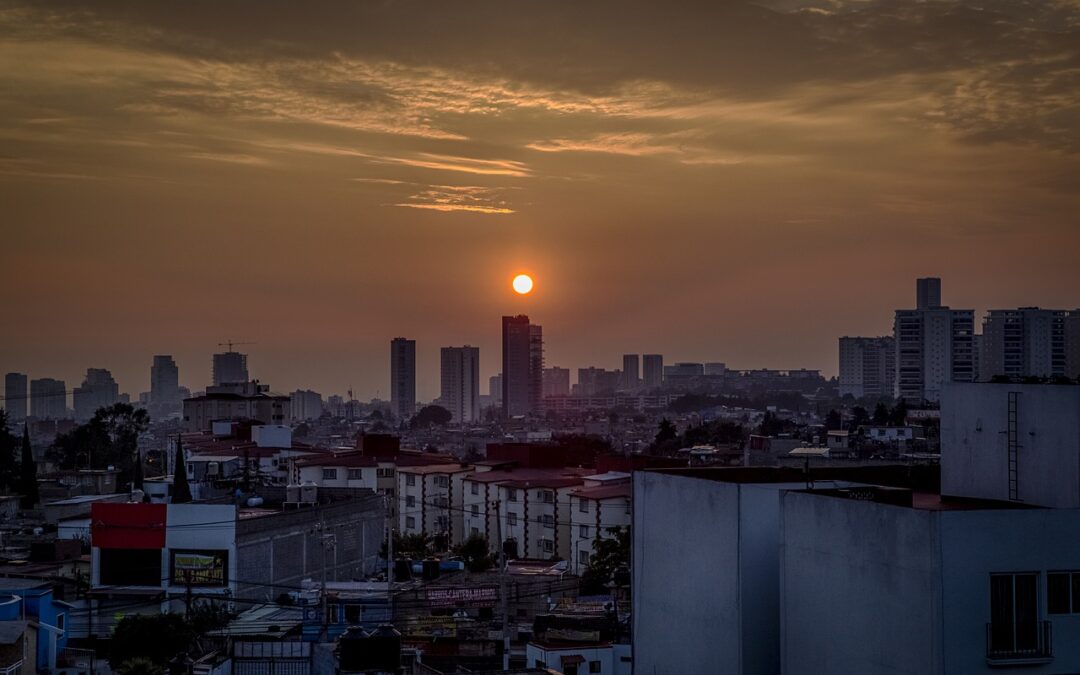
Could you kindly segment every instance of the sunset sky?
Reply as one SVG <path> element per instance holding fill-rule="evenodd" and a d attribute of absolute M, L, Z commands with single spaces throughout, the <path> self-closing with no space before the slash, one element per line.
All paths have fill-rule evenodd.
<path fill-rule="evenodd" d="M 86 367 L 107 367 L 132 396 L 148 389 L 152 354 L 174 354 L 185 386 L 204 388 L 218 341 L 246 340 L 252 374 L 280 391 L 311 387 L 327 395 L 353 386 L 359 398 L 388 397 L 389 340 L 399 335 L 417 339 L 419 396 L 437 396 L 439 346 L 479 345 L 484 377 L 498 371 L 500 315 L 524 312 L 544 326 L 548 365 L 620 367 L 622 352 L 662 352 L 667 360 L 725 361 L 731 367 L 808 367 L 836 373 L 837 336 L 890 333 L 893 309 L 913 305 L 916 276 L 942 276 L 944 302 L 955 307 L 1080 307 L 1080 0 L 699 2 L 591 1 L 165 2 L 0 2 L 0 202 L 2 206 L 0 370 L 80 383 Z M 529 271 L 538 283 L 530 297 L 514 296 L 509 279 Z"/>

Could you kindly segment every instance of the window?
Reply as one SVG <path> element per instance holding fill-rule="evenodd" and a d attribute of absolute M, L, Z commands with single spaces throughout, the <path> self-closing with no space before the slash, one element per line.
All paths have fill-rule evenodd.
<path fill-rule="evenodd" d="M 470 491 L 472 495 L 478 495 L 479 493 L 479 486 L 477 483 L 473 482 L 471 483 L 470 484 Z"/>
<path fill-rule="evenodd" d="M 449 504 L 447 497 L 436 497 L 434 501 L 434 506 L 441 508 L 447 508 Z"/>
<path fill-rule="evenodd" d="M 472 504 L 470 508 L 471 508 L 471 515 L 475 516 L 479 516 L 479 505 L 477 504 Z"/>
<path fill-rule="evenodd" d="M 550 553 L 554 551 L 554 544 L 552 540 L 548 539 L 542 539 L 541 542 L 542 550 L 546 553 Z"/>
<path fill-rule="evenodd" d="M 381 477 L 385 478 L 390 477 L 394 477 L 396 471 L 392 468 L 377 468 L 377 477 Z"/>
<path fill-rule="evenodd" d="M 415 484 L 415 475 L 413 474 L 406 474 L 406 485 L 409 486 L 414 486 Z"/>
<path fill-rule="evenodd" d="M 625 503 L 625 509 L 624 513 L 629 516 L 631 513 L 632 504 L 630 499 L 627 499 Z"/>
<path fill-rule="evenodd" d="M 550 490 L 541 490 L 537 493 L 543 503 L 553 503 L 554 499 L 554 492 Z"/>
<path fill-rule="evenodd" d="M 415 496 L 411 495 L 406 495 L 406 507 L 409 508 L 415 507 Z"/>
<path fill-rule="evenodd" d="M 449 483 L 449 478 L 443 475 L 439 475 L 434 477 L 434 483 L 436 487 L 444 488 L 448 487 Z"/>
<path fill-rule="evenodd" d="M 579 525 L 579 537 L 586 538 L 590 537 L 590 527 L 587 525 Z"/>
<path fill-rule="evenodd" d="M 587 499 L 579 499 L 579 512 L 585 513 L 589 513 L 589 505 Z"/>
<path fill-rule="evenodd" d="M 1038 649 L 1039 635 L 1037 588 L 1037 573 L 1021 573 L 1019 574 L 999 574 L 991 575 L 990 581 L 991 619 L 989 651 L 1011 653 Z"/>
<path fill-rule="evenodd" d="M 471 536 L 478 536 L 480 533 L 478 528 L 474 527 L 472 527 L 470 532 Z"/>
<path fill-rule="evenodd" d="M 1080 614 L 1080 572 L 1052 572 L 1047 574 L 1047 613 L 1052 614 Z"/>
<path fill-rule="evenodd" d="M 415 529 L 415 518 L 409 515 L 406 519 L 406 529 Z"/>
<path fill-rule="evenodd" d="M 590 560 L 590 553 L 585 550 L 580 550 L 578 556 L 580 565 L 588 565 Z"/>
<path fill-rule="evenodd" d="M 517 513 L 507 513 L 508 521 L 509 526 L 515 526 L 517 523 Z"/>
<path fill-rule="evenodd" d="M 589 673 L 601 673 L 601 661 L 589 661 Z"/>
<path fill-rule="evenodd" d="M 349 480 L 363 480 L 362 469 L 356 469 L 348 469 L 347 476 Z"/>
<path fill-rule="evenodd" d="M 436 527 L 438 531 L 443 532 L 448 530 L 449 521 L 447 516 L 438 516 L 436 519 Z"/>
<path fill-rule="evenodd" d="M 57 628 L 62 631 L 65 629 L 65 619 L 66 615 L 62 613 L 58 613 L 56 617 L 55 623 Z"/>
<path fill-rule="evenodd" d="M 507 501 L 513 502 L 517 502 L 517 493 L 516 489 L 508 488 L 506 492 L 507 497 Z"/>
<path fill-rule="evenodd" d="M 542 514 L 542 523 L 544 527 L 550 528 L 554 528 L 554 519 L 552 515 L 548 514 Z"/>

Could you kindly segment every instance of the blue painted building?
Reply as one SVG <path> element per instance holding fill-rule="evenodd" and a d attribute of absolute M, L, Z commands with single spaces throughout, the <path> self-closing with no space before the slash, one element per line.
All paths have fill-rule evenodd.
<path fill-rule="evenodd" d="M 52 583 L 18 578 L 0 578 L 0 622 L 15 621 L 26 621 L 27 630 L 36 632 L 34 664 L 24 663 L 24 672 L 30 669 L 31 665 L 37 670 L 50 670 L 56 667 L 58 653 L 67 646 L 67 628 L 72 605 L 54 598 Z"/>

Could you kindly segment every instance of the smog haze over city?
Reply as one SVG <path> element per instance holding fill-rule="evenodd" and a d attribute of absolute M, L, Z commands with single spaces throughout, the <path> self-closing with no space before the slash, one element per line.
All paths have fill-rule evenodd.
<path fill-rule="evenodd" d="M 481 347 L 483 377 L 499 372 L 499 315 L 524 312 L 543 325 L 547 365 L 617 367 L 621 352 L 662 352 L 671 361 L 723 360 L 736 368 L 813 368 L 835 375 L 836 335 L 891 333 L 893 308 L 911 305 L 911 279 L 925 275 L 947 278 L 946 304 L 959 307 L 1077 306 L 1080 286 L 1080 109 L 1080 4 L 1074 0 L 1019 1 L 779 0 L 675 3 L 630 2 L 126 2 L 121 0 L 6 2 L 0 3 L 0 203 L 4 204 L 1 369 L 78 382 L 88 366 L 109 368 L 125 391 L 143 391 L 152 354 L 173 354 L 191 391 L 209 383 L 210 355 L 227 339 L 245 341 L 252 375 L 276 387 L 388 397 L 387 340 L 398 334 L 417 339 L 417 395 L 438 395 L 438 347 L 457 343 Z M 514 295 L 509 280 L 524 271 L 537 281 L 531 295 Z"/>

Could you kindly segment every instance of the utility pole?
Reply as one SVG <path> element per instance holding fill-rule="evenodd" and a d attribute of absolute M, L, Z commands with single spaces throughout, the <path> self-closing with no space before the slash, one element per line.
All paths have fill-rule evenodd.
<path fill-rule="evenodd" d="M 494 503 L 497 520 L 499 555 L 500 589 L 500 594 L 502 621 L 503 649 L 503 672 L 509 671 L 510 645 L 508 606 L 508 597 L 506 579 L 506 561 L 505 544 L 503 536 L 500 501 L 497 497 Z"/>
<path fill-rule="evenodd" d="M 386 517 L 387 543 L 387 605 L 390 619 L 390 623 L 393 623 L 394 616 L 393 611 L 393 594 L 394 560 L 393 537 L 393 525 L 391 515 L 391 499 L 389 493 L 384 493 Z"/>

